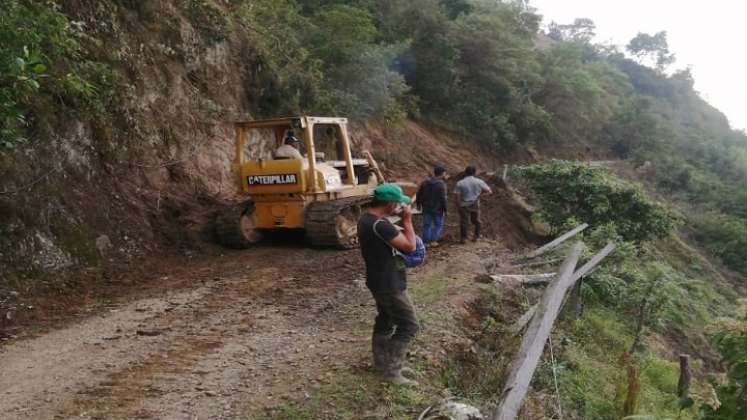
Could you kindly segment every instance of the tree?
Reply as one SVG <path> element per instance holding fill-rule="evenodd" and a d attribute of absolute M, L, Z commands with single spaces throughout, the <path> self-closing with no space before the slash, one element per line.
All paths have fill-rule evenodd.
<path fill-rule="evenodd" d="M 572 24 L 559 24 L 555 22 L 551 22 L 548 29 L 548 36 L 553 39 L 560 42 L 564 41 L 568 41 L 588 43 L 594 38 L 596 26 L 592 20 L 588 18 L 576 18 Z"/>
<path fill-rule="evenodd" d="M 324 109 L 333 112 L 339 112 L 362 118 L 374 116 L 397 117 L 402 116 L 409 103 L 405 97 L 409 89 L 402 75 L 393 69 L 393 64 L 406 48 L 406 44 L 400 43 L 387 45 L 376 43 L 379 32 L 372 14 L 366 9 L 343 4 L 337 4 L 319 9 L 312 19 L 314 27 L 310 35 L 310 43 L 313 56 L 322 61 L 326 86 L 324 92 Z"/>
<path fill-rule="evenodd" d="M 616 111 L 618 95 L 631 88 L 622 74 L 606 62 L 599 60 L 585 62 L 583 58 L 585 46 L 579 43 L 568 43 L 562 42 L 550 49 L 539 53 L 544 82 L 542 88 L 533 97 L 536 103 L 552 115 L 553 126 L 559 130 L 558 134 L 563 137 L 598 137 L 602 128 L 607 124 Z"/>
<path fill-rule="evenodd" d="M 641 64 L 648 63 L 653 63 L 656 69 L 661 72 L 675 61 L 675 55 L 669 51 L 666 31 L 661 31 L 654 35 L 650 35 L 645 33 L 640 33 L 630 41 L 626 48 L 628 52 L 637 58 Z"/>
<path fill-rule="evenodd" d="M 372 17 L 369 12 L 363 9 L 346 5 L 334 5 L 322 9 L 314 16 L 313 21 L 316 29 L 310 39 L 313 50 L 316 56 L 321 58 L 330 72 L 335 72 L 341 67 L 353 60 L 359 55 L 361 50 L 373 42 L 378 33 Z"/>
<path fill-rule="evenodd" d="M 465 0 L 440 0 L 441 4 L 446 11 L 449 18 L 453 20 L 461 15 L 465 15 L 471 13 L 473 9 L 473 7 L 469 1 Z"/>

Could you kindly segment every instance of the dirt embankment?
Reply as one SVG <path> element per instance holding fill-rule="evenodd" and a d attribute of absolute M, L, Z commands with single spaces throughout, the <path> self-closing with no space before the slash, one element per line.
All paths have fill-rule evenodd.
<path fill-rule="evenodd" d="M 533 209 L 508 185 L 498 176 L 488 175 L 483 177 L 494 192 L 490 195 L 483 195 L 480 201 L 480 207 L 482 226 L 482 235 L 491 239 L 500 240 L 503 245 L 512 250 L 519 250 L 542 243 L 547 239 L 542 228 L 535 223 L 532 218 Z M 459 236 L 458 211 L 455 198 L 451 198 L 449 211 L 450 217 L 447 221 L 444 234 L 446 240 L 457 241 Z M 453 191 L 456 181 L 456 177 L 448 182 L 450 191 Z"/>

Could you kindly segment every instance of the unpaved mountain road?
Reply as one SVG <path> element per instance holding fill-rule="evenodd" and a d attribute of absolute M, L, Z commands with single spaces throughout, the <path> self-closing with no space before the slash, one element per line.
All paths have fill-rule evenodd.
<path fill-rule="evenodd" d="M 327 379 L 324 372 L 336 364 L 356 362 L 329 357 L 327 353 L 344 343 L 366 340 L 337 329 L 352 301 L 365 302 L 366 293 L 358 251 L 317 250 L 278 246 L 267 246 L 248 251 L 230 253 L 212 262 L 209 266 L 194 266 L 194 286 L 176 290 L 164 289 L 152 297 L 112 307 L 83 321 L 32 339 L 16 342 L 0 348 L 0 419 L 120 419 L 141 418 L 164 419 L 212 419 L 241 417 L 252 404 L 268 406 Z"/>
<path fill-rule="evenodd" d="M 304 401 L 313 391 L 335 381 L 335 372 L 367 372 L 369 338 L 367 332 L 375 311 L 363 279 L 363 266 L 358 250 L 344 251 L 311 249 L 277 245 L 261 247 L 175 267 L 174 272 L 186 277 L 179 288 L 169 287 L 167 279 L 155 277 L 152 281 L 165 283 L 163 288 L 156 287 L 148 296 L 106 308 L 83 320 L 31 339 L 22 340 L 0 347 L 0 419 L 242 419 L 289 401 Z M 474 270 L 480 263 L 479 251 L 491 253 L 494 245 L 477 243 L 461 247 L 443 247 L 429 252 L 428 263 L 410 274 L 413 282 L 431 276 Z"/>

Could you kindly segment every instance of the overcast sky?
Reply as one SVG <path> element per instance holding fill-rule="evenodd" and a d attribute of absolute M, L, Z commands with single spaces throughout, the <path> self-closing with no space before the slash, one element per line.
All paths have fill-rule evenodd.
<path fill-rule="evenodd" d="M 747 27 L 747 3 L 740 0 L 685 1 L 681 0 L 530 0 L 530 5 L 538 9 L 538 13 L 544 16 L 543 25 L 554 21 L 560 23 L 570 23 L 577 17 L 590 18 L 596 23 L 597 42 L 607 42 L 623 46 L 640 31 L 652 34 L 663 30 L 667 31 L 670 51 L 676 54 L 675 68 L 692 67 L 696 88 L 707 101 L 726 114 L 733 128 L 747 129 Z"/>

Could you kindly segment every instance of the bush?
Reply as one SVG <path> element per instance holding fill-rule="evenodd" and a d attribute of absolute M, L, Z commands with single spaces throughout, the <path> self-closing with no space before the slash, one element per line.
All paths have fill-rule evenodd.
<path fill-rule="evenodd" d="M 81 48 L 67 19 L 51 2 L 28 2 L 17 0 L 5 0 L 0 18 L 0 101 L 0 147 L 10 148 L 24 140 L 23 133 L 30 112 L 39 95 L 47 94 L 63 105 L 78 110 L 83 114 L 94 110 L 92 117 L 101 116 L 104 111 L 107 95 L 103 90 L 111 84 L 111 74 L 107 66 L 83 59 L 81 55 Z"/>
<path fill-rule="evenodd" d="M 540 216 L 557 232 L 566 226 L 569 219 L 589 223 L 592 228 L 611 224 L 617 233 L 625 240 L 638 243 L 648 240 L 667 236 L 677 224 L 677 217 L 666 208 L 647 197 L 640 187 L 624 181 L 610 174 L 606 170 L 579 163 L 563 161 L 552 161 L 548 163 L 532 165 L 518 170 L 521 177 L 526 181 L 539 202 L 540 208 Z"/>
<path fill-rule="evenodd" d="M 743 302 L 740 313 L 737 318 L 720 320 L 711 333 L 711 337 L 716 348 L 722 355 L 724 363 L 728 370 L 726 380 L 717 386 L 718 399 L 721 404 L 714 404 L 704 405 L 702 409 L 702 419 L 707 420 L 739 420 L 747 418 L 747 302 Z"/>
<path fill-rule="evenodd" d="M 228 21 L 225 17 L 223 11 L 213 4 L 204 0 L 189 0 L 185 5 L 190 18 L 194 26 L 204 38 L 208 45 L 215 44 L 226 40 L 230 29 Z"/>
<path fill-rule="evenodd" d="M 722 260 L 724 264 L 735 270 L 743 272 L 747 272 L 747 221 L 736 217 L 715 213 L 711 213 L 695 219 L 696 228 L 695 237 L 704 244 L 707 249 Z"/>

